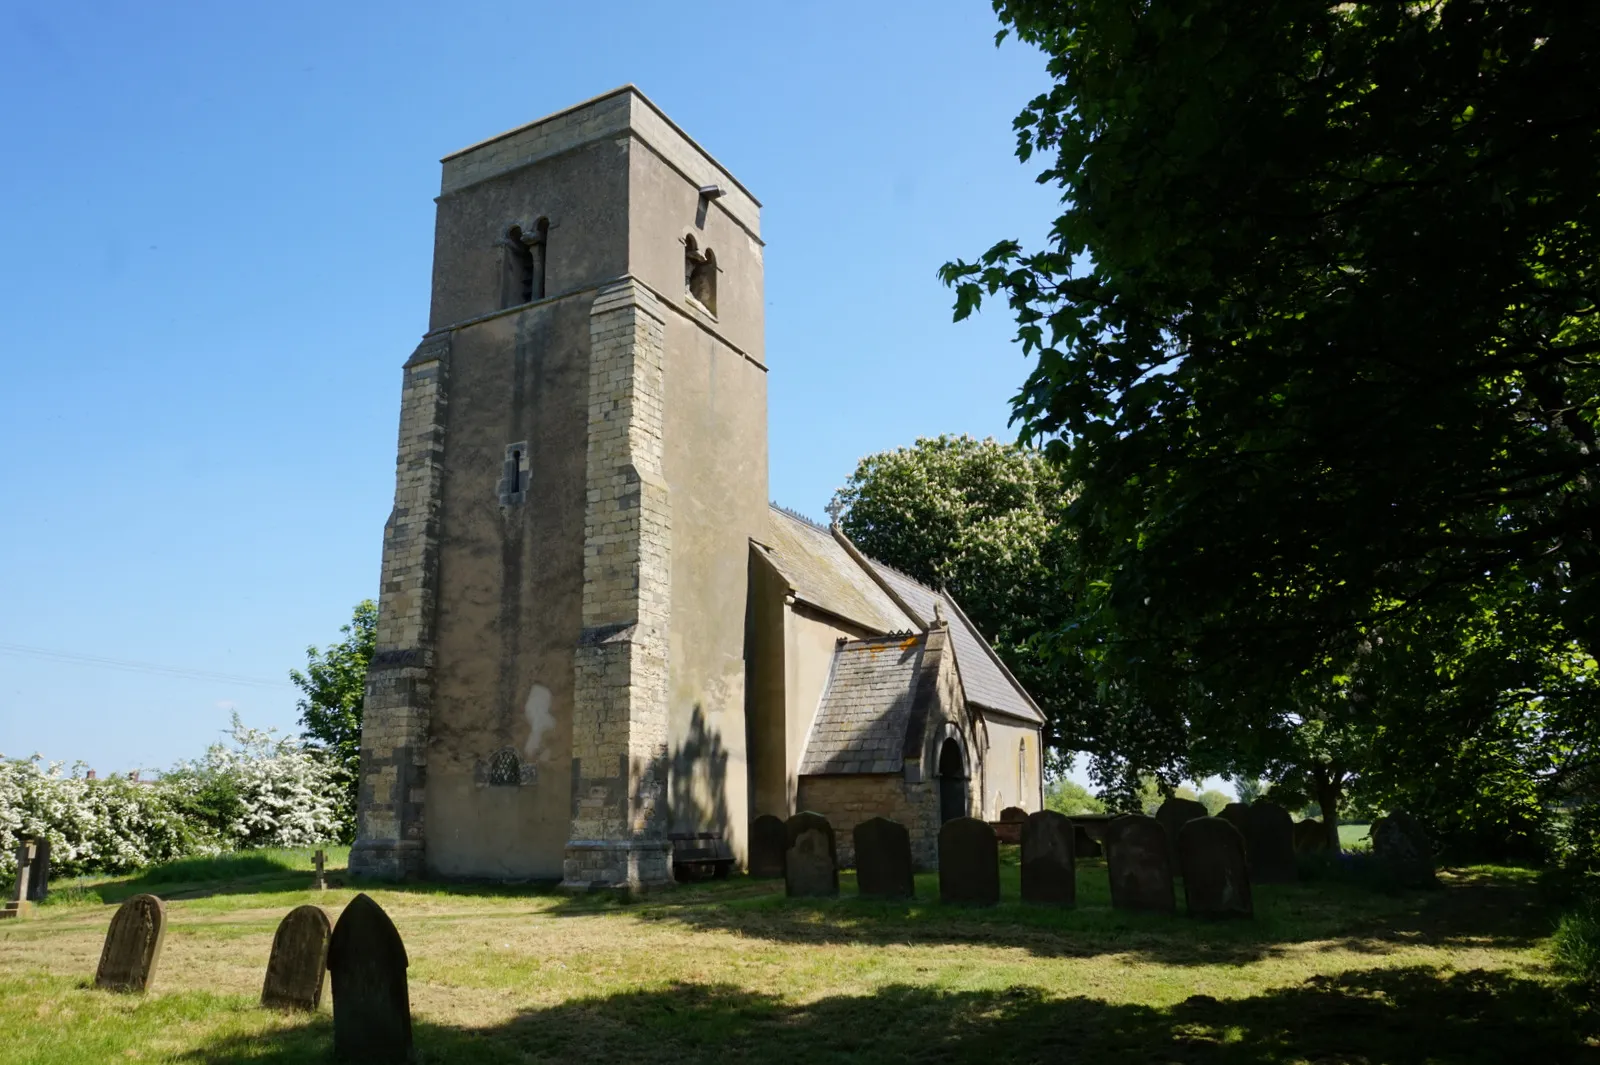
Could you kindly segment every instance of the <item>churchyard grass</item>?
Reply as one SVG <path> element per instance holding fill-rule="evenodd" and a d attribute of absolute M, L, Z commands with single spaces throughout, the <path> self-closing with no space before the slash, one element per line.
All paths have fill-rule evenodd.
<path fill-rule="evenodd" d="M 1257 888 L 1255 921 L 1212 922 L 1110 911 L 1103 863 L 1080 862 L 1077 909 L 1062 912 L 1019 903 L 1015 848 L 1004 848 L 1001 907 L 983 910 L 939 906 L 935 876 L 920 875 L 914 903 L 854 899 L 854 875 L 845 874 L 838 900 L 786 900 L 780 882 L 743 879 L 686 887 L 634 903 L 528 887 L 419 885 L 369 888 L 406 940 L 418 1060 L 442 1065 L 580 1059 L 807 1063 L 829 1061 L 1086 1061 L 1260 1063 L 1586 1061 L 1597 1057 L 1592 1013 L 1550 967 L 1551 921 L 1533 872 L 1499 867 L 1446 871 L 1441 892 L 1384 893 L 1337 881 Z M 329 1005 L 311 1017 L 264 1011 L 255 1006 L 274 927 L 295 906 L 314 901 L 336 914 L 355 892 L 334 867 L 328 892 L 310 891 L 309 853 L 214 865 L 216 880 L 197 880 L 198 866 L 76 886 L 27 919 L 0 925 L 0 1064 L 65 1065 L 94 1062 L 315 1062 L 327 1060 L 332 1041 Z M 168 884 L 168 934 L 152 993 L 142 999 L 88 989 L 114 900 Z"/>

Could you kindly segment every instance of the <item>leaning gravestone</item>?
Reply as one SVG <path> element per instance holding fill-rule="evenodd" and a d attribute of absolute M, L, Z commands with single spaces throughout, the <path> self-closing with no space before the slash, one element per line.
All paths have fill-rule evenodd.
<path fill-rule="evenodd" d="M 1114 908 L 1163 912 L 1176 912 L 1172 869 L 1165 831 L 1155 817 L 1133 814 L 1114 818 L 1107 827 L 1105 840 L 1112 904 Z"/>
<path fill-rule="evenodd" d="M 332 979 L 335 1059 L 350 1061 L 402 1065 L 409 1060 L 412 1042 L 407 975 L 408 960 L 401 937 L 385 911 L 365 893 L 358 894 L 343 910 L 329 940 L 327 967 Z"/>
<path fill-rule="evenodd" d="M 1021 896 L 1024 901 L 1070 907 L 1075 904 L 1076 874 L 1074 856 L 1074 827 L 1069 819 L 1057 812 L 1046 810 L 1030 814 L 1023 827 L 1021 842 Z"/>
<path fill-rule="evenodd" d="M 35 841 L 35 851 L 29 874 L 28 891 L 28 900 L 36 902 L 43 901 L 48 895 L 51 870 L 51 846 L 48 837 L 39 837 Z"/>
<path fill-rule="evenodd" d="M 789 818 L 785 825 L 787 845 L 784 863 L 786 894 L 791 897 L 833 897 L 839 894 L 835 835 L 832 826 L 823 815 L 811 812 L 800 812 Z"/>
<path fill-rule="evenodd" d="M 1432 844 L 1417 819 L 1402 811 L 1395 811 L 1374 821 L 1370 830 L 1374 856 L 1403 887 L 1426 888 L 1439 886 L 1433 863 Z"/>
<path fill-rule="evenodd" d="M 964 905 L 993 906 L 999 903 L 999 864 L 998 843 L 994 828 L 985 821 L 970 817 L 959 817 L 945 822 L 941 827 L 938 840 L 939 886 L 941 903 Z"/>
<path fill-rule="evenodd" d="M 332 927 L 327 914 L 319 906 L 303 905 L 290 912 L 280 923 L 274 937 L 261 996 L 261 1003 L 264 1007 L 313 1011 L 318 1008 L 323 990 Z"/>
<path fill-rule="evenodd" d="M 896 821 L 881 817 L 875 817 L 855 825 L 852 835 L 856 860 L 858 891 L 861 896 L 908 899 L 914 897 L 915 892 L 909 832 L 905 826 Z"/>
<path fill-rule="evenodd" d="M 1248 859 L 1253 882 L 1265 884 L 1294 883 L 1298 881 L 1298 868 L 1295 855 L 1292 818 L 1284 808 L 1274 803 L 1262 801 L 1251 804 L 1247 809 L 1246 822 L 1248 828 L 1246 834 Z"/>
<path fill-rule="evenodd" d="M 786 828 L 783 820 L 769 814 L 757 817 L 752 824 L 749 866 L 749 872 L 752 877 L 777 878 L 784 876 L 784 856 L 788 845 Z"/>
<path fill-rule="evenodd" d="M 1208 812 L 1202 804 L 1194 800 L 1173 797 L 1164 801 L 1156 812 L 1155 817 L 1162 825 L 1167 834 L 1172 865 L 1174 869 L 1179 868 L 1178 843 L 1180 828 L 1189 821 L 1208 816 Z"/>
<path fill-rule="evenodd" d="M 1179 831 L 1179 850 L 1187 912 L 1190 916 L 1206 918 L 1253 917 L 1253 908 L 1249 869 L 1244 838 L 1233 824 L 1223 819 L 1209 817 L 1188 821 Z"/>
<path fill-rule="evenodd" d="M 1082 858 L 1097 858 L 1103 856 L 1103 848 L 1102 843 L 1091 836 L 1083 825 L 1074 823 L 1074 849 L 1075 857 Z"/>
<path fill-rule="evenodd" d="M 113 917 L 105 939 L 94 984 L 99 989 L 142 993 L 149 988 L 163 946 L 166 918 L 164 903 L 155 895 L 139 894 L 124 902 Z"/>
<path fill-rule="evenodd" d="M 1330 849 L 1327 833 L 1323 822 L 1316 819 L 1308 819 L 1295 823 L 1293 833 L 1293 842 L 1296 853 L 1311 854 L 1325 853 Z"/>

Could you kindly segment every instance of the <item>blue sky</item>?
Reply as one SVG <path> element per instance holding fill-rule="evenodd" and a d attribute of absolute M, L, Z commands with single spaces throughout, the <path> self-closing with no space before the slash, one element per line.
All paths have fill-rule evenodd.
<path fill-rule="evenodd" d="M 1047 82 L 1039 55 L 1015 43 L 993 46 L 997 24 L 985 0 L 858 4 L 87 4 L 61 0 L 0 10 L 0 93 L 8 102 L 0 182 L 0 306 L 7 328 L 0 410 L 11 444 L 0 482 L 0 754 L 86 762 L 102 772 L 164 767 L 219 738 L 235 706 L 249 724 L 293 729 L 295 692 L 285 681 L 310 644 L 331 642 L 356 600 L 376 594 L 382 525 L 391 504 L 400 367 L 425 326 L 439 156 L 626 82 L 635 83 L 764 201 L 773 496 L 817 517 L 861 456 L 944 431 L 1008 437 L 1009 398 L 1027 372 L 1003 309 L 956 326 L 935 268 L 1007 236 L 1038 244 L 1056 211 L 1055 195 L 1014 159 L 1010 119 Z M 111 668 L 84 657 L 174 667 L 176 674 Z"/>

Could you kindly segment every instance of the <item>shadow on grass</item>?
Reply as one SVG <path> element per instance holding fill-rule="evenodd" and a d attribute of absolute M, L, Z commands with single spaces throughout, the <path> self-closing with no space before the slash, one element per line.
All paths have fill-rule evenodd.
<path fill-rule="evenodd" d="M 1497 1063 L 1526 1060 L 1577 1065 L 1600 1060 L 1600 1052 L 1585 1042 L 1594 1032 L 1594 1017 L 1553 986 L 1500 972 L 1411 969 L 1352 970 L 1244 999 L 1222 1001 L 1198 995 L 1167 1009 L 1078 998 L 1052 999 L 1027 986 L 998 991 L 957 992 L 893 985 L 868 996 L 837 996 L 802 1005 L 725 985 L 680 984 L 661 989 L 576 1000 L 519 1015 L 507 1023 L 476 1029 L 418 1023 L 415 1028 L 417 1058 L 427 1065 L 510 1063 L 558 1059 L 765 1062 L 992 1061 L 1180 1062 L 1198 1065 L 1265 1065 L 1278 1062 Z M 222 1041 L 177 1060 L 199 1063 L 328 1061 L 331 1053 L 331 1023 L 325 1018 L 276 1033 Z"/>

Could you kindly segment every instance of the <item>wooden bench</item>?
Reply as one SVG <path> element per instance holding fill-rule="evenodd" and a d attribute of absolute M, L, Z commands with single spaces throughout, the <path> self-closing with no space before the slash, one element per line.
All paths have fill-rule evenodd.
<path fill-rule="evenodd" d="M 700 832 L 696 833 L 668 833 L 672 848 L 673 876 L 679 882 L 689 882 L 712 878 L 727 879 L 735 862 L 730 846 L 719 832 Z"/>

